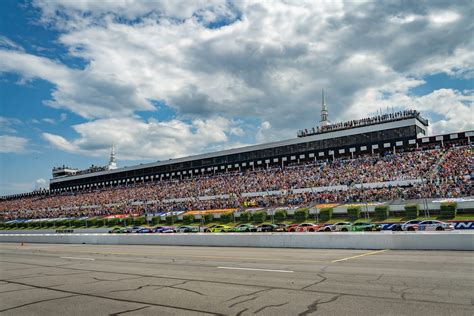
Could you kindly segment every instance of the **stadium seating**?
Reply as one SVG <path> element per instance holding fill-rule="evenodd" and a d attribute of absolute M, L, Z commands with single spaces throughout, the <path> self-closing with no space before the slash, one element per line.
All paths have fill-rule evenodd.
<path fill-rule="evenodd" d="M 251 204 L 259 207 L 309 205 L 313 203 L 339 203 L 380 201 L 432 197 L 455 197 L 473 195 L 471 181 L 471 169 L 474 163 L 471 147 L 464 146 L 440 149 L 432 149 L 377 156 L 369 156 L 331 161 L 320 161 L 293 165 L 282 168 L 259 169 L 189 178 L 146 183 L 125 187 L 114 187 L 101 190 L 50 195 L 46 194 L 0 201 L 0 216 L 4 221 L 19 218 L 46 218 L 92 216 L 103 216 L 119 213 L 138 213 L 213 209 L 236 208 Z"/>

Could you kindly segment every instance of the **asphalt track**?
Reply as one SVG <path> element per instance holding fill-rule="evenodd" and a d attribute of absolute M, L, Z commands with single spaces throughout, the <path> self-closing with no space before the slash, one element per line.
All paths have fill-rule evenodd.
<path fill-rule="evenodd" d="M 50 244 L 0 244 L 0 315 L 134 315 L 308 315 L 312 314 L 335 315 L 474 315 L 474 253 L 455 251 L 401 251 L 389 250 L 375 251 L 351 250 L 239 248 L 148 246 L 60 245 Z"/>

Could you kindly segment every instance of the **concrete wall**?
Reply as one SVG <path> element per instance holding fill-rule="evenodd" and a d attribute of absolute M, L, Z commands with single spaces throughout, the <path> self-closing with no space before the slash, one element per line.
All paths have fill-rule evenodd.
<path fill-rule="evenodd" d="M 107 227 L 109 228 L 99 228 L 79 229 L 72 228 L 72 229 L 67 228 L 63 229 L 40 229 L 36 230 L 32 229 L 16 230 L 0 230 L 0 235 L 7 234 L 36 234 L 34 235 L 41 234 L 56 234 L 58 230 L 58 232 L 68 230 L 72 230 L 73 233 L 108 233 L 109 231 L 113 229 L 114 228 Z"/>
<path fill-rule="evenodd" d="M 209 234 L 0 234 L 0 242 L 49 243 L 92 244 L 135 245 L 167 245 L 200 246 L 243 247 L 309 248 L 371 249 L 405 249 L 428 250 L 474 250 L 474 233 L 465 231 L 455 231 L 451 232 L 401 232 L 335 233 L 247 233 L 243 234 L 235 233 Z"/>

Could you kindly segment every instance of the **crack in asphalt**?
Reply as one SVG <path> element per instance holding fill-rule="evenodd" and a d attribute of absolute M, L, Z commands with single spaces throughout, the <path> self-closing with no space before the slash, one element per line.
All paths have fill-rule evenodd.
<path fill-rule="evenodd" d="M 273 289 L 269 289 L 267 288 L 265 289 L 256 291 L 246 294 L 242 294 L 231 298 L 226 300 L 225 302 L 227 302 L 241 297 L 254 295 L 259 293 L 272 290 Z"/>
<path fill-rule="evenodd" d="M 41 273 L 30 273 L 32 274 L 28 274 L 17 277 L 12 277 L 7 280 L 19 280 L 23 279 L 28 278 L 40 277 L 44 275 Z M 32 276 L 35 275 L 37 276 Z"/>
<path fill-rule="evenodd" d="M 136 300 L 121 298 L 116 298 L 102 295 L 86 293 L 77 292 L 68 290 L 64 290 L 58 289 L 42 286 L 33 285 L 24 283 L 5 280 L 0 280 L 1 281 L 5 281 L 12 284 L 22 285 L 29 286 L 35 288 L 49 290 L 58 292 L 71 294 L 74 296 L 80 295 L 83 296 L 98 298 L 103 299 L 114 301 L 123 302 L 134 303 L 144 305 L 148 305 L 160 307 L 165 307 L 184 311 L 197 312 L 214 315 L 223 315 L 220 313 L 212 312 L 196 309 L 176 306 L 164 304 L 160 304 L 140 301 Z"/>
<path fill-rule="evenodd" d="M 236 316 L 241 316 L 244 312 L 248 310 L 248 308 L 246 308 L 242 310 L 237 313 Z"/>
<path fill-rule="evenodd" d="M 13 290 L 1 291 L 0 294 L 7 293 L 17 292 L 19 291 L 34 290 L 31 288 L 28 288 L 24 289 L 17 289 Z"/>
<path fill-rule="evenodd" d="M 252 297 L 248 299 L 238 302 L 232 304 L 227 307 L 230 308 L 231 308 L 242 303 L 243 303 L 255 300 L 257 299 L 257 296 L 253 297 Z"/>
<path fill-rule="evenodd" d="M 406 296 L 407 292 L 409 289 L 410 288 L 405 288 L 407 289 L 402 290 L 401 295 L 400 294 L 401 299 L 405 301 L 406 300 Z"/>
<path fill-rule="evenodd" d="M 395 290 L 395 286 L 391 285 L 393 286 L 390 286 L 390 292 L 395 294 L 399 294 L 401 299 L 405 301 L 406 299 L 406 293 L 410 288 L 406 286 L 403 288 L 399 290 Z M 405 282 L 404 284 L 406 284 Z"/>
<path fill-rule="evenodd" d="M 159 285 L 149 284 L 138 286 L 137 288 L 129 289 L 125 289 L 119 290 L 109 291 L 109 293 L 122 292 L 132 291 L 136 291 L 146 287 L 155 287 L 154 290 L 166 288 L 171 288 L 188 291 L 191 292 L 204 296 L 205 295 L 196 291 L 190 290 L 189 289 L 177 288 L 176 286 L 182 285 L 191 282 L 189 281 L 185 281 L 176 284 L 170 285 Z"/>
<path fill-rule="evenodd" d="M 27 306 L 45 302 L 63 299 L 78 296 L 82 295 L 80 294 L 76 294 L 72 295 L 55 298 L 46 299 L 32 302 L 19 305 L 1 310 L 0 309 L 0 313 L 1 313 L 12 310 Z"/>
<path fill-rule="evenodd" d="M 69 277 L 71 275 L 88 274 L 91 272 L 78 272 L 76 273 L 60 274 L 51 274 L 41 273 L 45 276 L 62 276 Z"/>
<path fill-rule="evenodd" d="M 112 313 L 108 315 L 110 316 L 114 316 L 121 315 L 126 313 L 133 312 L 140 310 L 142 310 L 146 308 L 148 308 L 151 306 L 145 306 L 143 307 L 137 308 L 135 309 L 127 310 L 115 313 Z"/>
<path fill-rule="evenodd" d="M 281 304 L 267 305 L 262 307 L 254 312 L 254 314 L 256 314 L 262 311 L 267 308 L 274 307 L 279 307 L 289 304 L 289 302 L 286 302 Z"/>
<path fill-rule="evenodd" d="M 301 290 L 303 290 L 318 284 L 325 282 L 327 279 L 328 278 L 322 275 L 324 273 L 319 273 L 316 275 L 322 279 L 306 286 L 302 287 Z"/>
<path fill-rule="evenodd" d="M 97 281 L 88 282 L 83 284 L 91 284 L 101 282 L 112 282 L 128 280 L 138 279 L 143 278 L 143 276 L 139 276 L 139 277 L 126 278 L 114 279 L 113 280 L 107 279 L 102 279 L 95 277 L 93 277 L 91 278 Z M 88 273 L 90 273 L 89 271 Z"/>
<path fill-rule="evenodd" d="M 132 289 L 127 289 L 117 290 L 109 291 L 109 293 L 121 292 L 132 291 L 137 291 L 143 288 L 150 287 L 156 287 L 163 288 L 163 286 L 159 285 L 145 284 L 147 285 L 142 285 L 136 288 Z"/>
<path fill-rule="evenodd" d="M 367 280 L 367 283 L 372 284 L 374 282 L 376 282 L 380 280 L 384 275 L 385 274 L 380 274 L 376 279 L 372 280 Z"/>
<path fill-rule="evenodd" d="M 319 299 L 315 301 L 311 304 L 307 306 L 307 310 L 297 315 L 300 316 L 305 316 L 317 311 L 318 310 L 318 306 L 321 305 L 331 303 L 335 301 L 342 296 L 344 295 L 342 294 L 340 294 L 333 297 L 326 301 L 322 301 Z"/>
<path fill-rule="evenodd" d="M 145 278 L 153 278 L 174 280 L 189 281 L 217 284 L 243 286 L 254 286 L 261 287 L 258 285 L 248 284 L 242 283 L 223 281 L 199 279 L 188 279 L 177 277 L 161 276 L 122 272 L 112 272 L 104 270 L 98 270 L 69 267 L 64 269 L 79 271 L 87 271 L 95 273 L 112 274 L 118 274 L 134 276 Z M 265 286 L 269 289 L 299 291 L 315 293 L 338 295 L 342 293 L 333 291 L 302 289 L 273 286 Z M 435 304 L 449 304 L 455 306 L 471 306 L 471 304 L 458 303 L 442 302 L 434 300 L 418 299 L 410 299 L 411 302 L 415 302 Z M 396 300 L 403 300 L 400 298 L 395 298 L 373 295 L 369 295 L 350 293 L 343 293 L 343 295 L 348 296 L 362 298 L 370 298 Z M 50 268 L 54 268 L 55 266 L 28 263 L 28 265 Z M 26 263 L 4 260 L 0 260 L 0 262 L 25 264 Z M 401 283 L 406 286 L 406 281 Z"/>
<path fill-rule="evenodd" d="M 171 288 L 181 290 L 188 292 L 197 294 L 203 296 L 204 296 L 206 295 L 202 293 L 194 290 L 183 288 L 181 288 L 173 286 L 168 286 L 166 287 Z"/>

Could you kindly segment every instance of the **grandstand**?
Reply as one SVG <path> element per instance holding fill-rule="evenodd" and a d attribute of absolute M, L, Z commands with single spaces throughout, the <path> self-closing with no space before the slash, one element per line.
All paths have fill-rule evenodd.
<path fill-rule="evenodd" d="M 384 114 L 358 120 L 332 124 L 328 122 L 327 107 L 323 96 L 320 126 L 300 131 L 294 139 L 169 160 L 130 167 L 116 168 L 115 153 L 113 149 L 108 167 L 92 167 L 83 171 L 63 166 L 53 169 L 53 177 L 50 182 L 50 190 L 4 197 L 0 203 L 0 215 L 5 220 L 20 218 L 46 218 L 66 216 L 108 216 L 112 214 L 144 214 L 216 209 L 236 209 L 249 206 L 270 207 L 312 205 L 318 203 L 343 203 L 381 201 L 418 198 L 472 196 L 472 170 L 474 163 L 471 145 L 472 130 L 436 136 L 426 136 L 427 120 L 414 110 Z"/>

